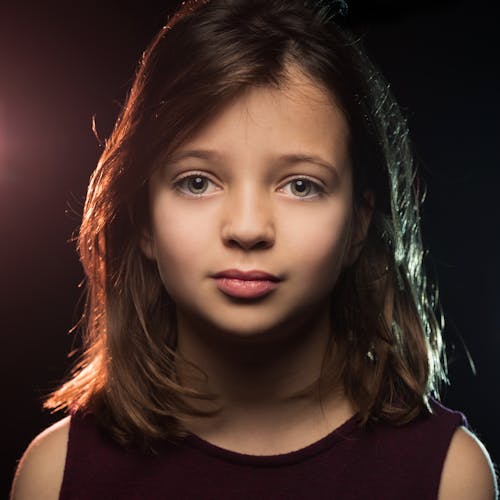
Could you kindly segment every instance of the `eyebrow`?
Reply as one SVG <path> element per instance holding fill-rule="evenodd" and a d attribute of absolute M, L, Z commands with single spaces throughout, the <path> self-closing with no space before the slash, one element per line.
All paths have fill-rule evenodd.
<path fill-rule="evenodd" d="M 285 165 L 293 165 L 299 163 L 312 163 L 328 170 L 332 173 L 338 175 L 338 171 L 333 165 L 317 155 L 302 153 L 291 153 L 278 156 L 278 163 Z M 220 153 L 214 150 L 198 149 L 191 149 L 174 153 L 171 157 L 169 163 L 177 162 L 187 158 L 195 158 L 212 161 L 221 161 L 223 157 Z"/>
<path fill-rule="evenodd" d="M 331 173 L 338 174 L 337 170 L 334 165 L 328 162 L 319 156 L 318 155 L 301 153 L 290 153 L 282 155 L 278 158 L 280 162 L 286 165 L 293 165 L 299 163 L 311 163 L 321 167 L 331 172 Z"/>

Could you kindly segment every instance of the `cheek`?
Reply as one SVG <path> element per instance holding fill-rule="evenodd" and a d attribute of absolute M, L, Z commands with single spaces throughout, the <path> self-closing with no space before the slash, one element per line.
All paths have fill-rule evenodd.
<path fill-rule="evenodd" d="M 169 292 L 174 293 L 174 288 L 181 287 L 183 282 L 182 278 L 189 275 L 191 270 L 195 271 L 196 265 L 202 258 L 210 244 L 209 236 L 214 232 L 210 224 L 211 219 L 202 211 L 188 211 L 172 206 L 164 206 L 153 214 L 155 250 L 159 270 L 163 283 Z"/>
<path fill-rule="evenodd" d="M 301 280 L 314 280 L 319 283 L 323 283 L 328 287 L 333 286 L 342 267 L 348 245 L 350 222 L 350 212 L 342 206 L 332 206 L 327 209 L 323 210 L 313 219 L 306 216 L 302 218 L 298 215 L 294 218 L 294 224 L 286 228 L 283 245 L 287 250 L 287 255 L 297 271 L 301 274 Z"/>

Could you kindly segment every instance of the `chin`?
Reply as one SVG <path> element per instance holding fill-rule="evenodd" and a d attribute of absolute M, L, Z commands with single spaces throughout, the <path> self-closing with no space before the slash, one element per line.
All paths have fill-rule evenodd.
<path fill-rule="evenodd" d="M 212 330 L 213 332 L 229 339 L 230 338 L 245 340 L 262 340 L 273 334 L 277 330 L 277 325 L 271 323 L 269 324 L 264 324 L 263 322 L 251 324 L 241 320 L 233 323 L 226 322 L 222 324 L 220 323 L 212 324 Z"/>

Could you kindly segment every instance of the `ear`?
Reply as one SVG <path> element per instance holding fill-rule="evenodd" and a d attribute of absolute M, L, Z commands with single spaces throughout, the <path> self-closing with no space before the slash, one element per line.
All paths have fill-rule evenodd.
<path fill-rule="evenodd" d="M 375 205 L 375 199 L 374 194 L 371 190 L 367 190 L 363 194 L 361 202 L 357 208 L 356 213 L 353 219 L 349 244 L 344 262 L 344 267 L 348 267 L 354 263 L 358 257 L 363 247 L 364 241 L 367 235 Z"/>
<path fill-rule="evenodd" d="M 156 260 L 156 251 L 154 238 L 151 232 L 148 228 L 144 228 L 141 234 L 140 241 L 140 248 L 142 252 L 148 259 L 152 260 Z"/>

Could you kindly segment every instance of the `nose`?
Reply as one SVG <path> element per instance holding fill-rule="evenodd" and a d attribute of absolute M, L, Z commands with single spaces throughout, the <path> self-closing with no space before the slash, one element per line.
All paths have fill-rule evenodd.
<path fill-rule="evenodd" d="M 257 189 L 249 189 L 236 191 L 227 197 L 227 202 L 223 209 L 224 211 L 221 234 L 224 244 L 228 246 L 240 248 L 244 250 L 259 249 L 264 249 L 272 247 L 275 241 L 275 228 L 272 205 L 269 195 L 266 195 Z"/>

